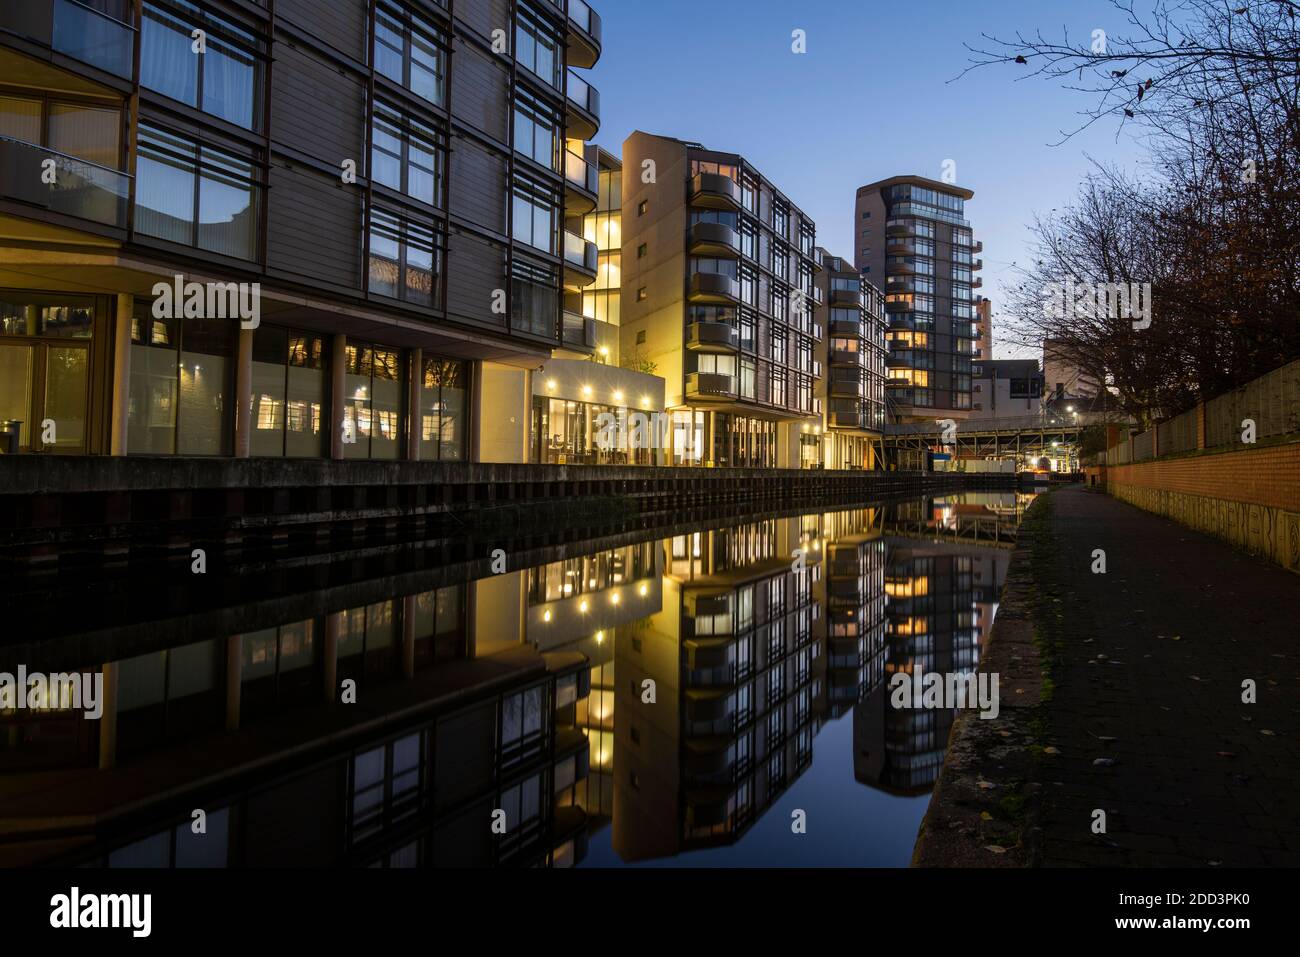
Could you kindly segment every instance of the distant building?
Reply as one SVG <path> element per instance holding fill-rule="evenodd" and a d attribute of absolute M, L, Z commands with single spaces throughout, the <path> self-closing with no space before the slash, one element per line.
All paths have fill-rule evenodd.
<path fill-rule="evenodd" d="M 1070 347 L 1058 340 L 1046 339 L 1043 344 L 1043 367 L 1045 390 L 1053 399 L 1095 397 L 1103 391 L 1100 383 L 1096 377 L 1084 370 Z"/>
<path fill-rule="evenodd" d="M 1035 415 L 1041 411 L 1043 402 L 1043 378 L 1037 359 L 1010 359 L 978 361 L 973 365 L 973 400 L 972 419 L 983 419 Z"/>
<path fill-rule="evenodd" d="M 991 301 L 985 297 L 978 297 L 975 301 L 975 309 L 977 320 L 978 339 L 973 355 L 974 359 L 994 359 L 993 342 L 993 322 Z M 972 285 L 977 287 L 981 284 L 982 280 L 977 278 Z"/>

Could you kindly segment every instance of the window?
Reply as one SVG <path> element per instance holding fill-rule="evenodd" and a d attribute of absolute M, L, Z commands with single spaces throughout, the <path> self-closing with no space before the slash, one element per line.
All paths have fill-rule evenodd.
<path fill-rule="evenodd" d="M 743 208 L 756 216 L 759 210 L 759 199 L 760 189 L 758 181 L 748 175 L 744 175 L 741 181 L 742 203 Z"/>
<path fill-rule="evenodd" d="M 516 151 L 531 158 L 545 167 L 559 171 L 561 134 L 559 117 L 556 112 L 520 89 L 515 94 L 514 119 L 514 147 Z"/>
<path fill-rule="evenodd" d="M 174 134 L 143 124 L 139 125 L 135 220 L 135 232 L 245 260 L 254 260 L 257 254 L 257 229 L 262 187 L 254 175 L 253 162 L 208 146 L 198 146 Z"/>
<path fill-rule="evenodd" d="M 420 305 L 432 306 L 438 298 L 438 278 L 441 265 L 440 246 L 441 233 L 398 214 L 376 208 L 371 211 L 369 238 L 369 289 L 371 293 Z"/>
<path fill-rule="evenodd" d="M 533 180 L 517 176 L 514 181 L 512 193 L 513 210 L 512 233 L 514 239 L 550 253 L 556 253 L 557 247 L 559 197 L 555 190 Z"/>
<path fill-rule="evenodd" d="M 440 106 L 444 105 L 446 56 L 444 38 L 439 30 L 422 17 L 385 3 L 380 5 L 376 11 L 374 54 L 375 71 L 422 98 Z"/>
<path fill-rule="evenodd" d="M 325 337 L 262 324 L 254 332 L 252 368 L 250 452 L 255 457 L 320 457 L 327 451 L 324 445 L 329 396 L 329 346 Z"/>
<path fill-rule="evenodd" d="M 772 224 L 774 232 L 781 238 L 787 238 L 789 234 L 790 217 L 789 208 L 782 203 L 774 203 L 772 209 Z"/>
<path fill-rule="evenodd" d="M 517 16 L 515 35 L 515 57 L 517 62 L 528 69 L 544 82 L 556 89 L 560 89 L 561 73 L 561 56 L 559 51 L 562 45 L 558 36 L 551 27 L 521 4 Z"/>
<path fill-rule="evenodd" d="M 512 262 L 511 289 L 511 306 L 512 328 L 548 338 L 554 338 L 558 335 L 559 313 L 559 289 L 558 274 L 553 266 L 522 259 L 516 259 Z"/>
<path fill-rule="evenodd" d="M 466 456 L 466 447 L 468 432 L 468 410 L 467 395 L 468 373 L 464 362 L 436 357 L 425 357 L 422 364 L 420 402 L 420 460 L 463 460 Z"/>
<path fill-rule="evenodd" d="M 648 209 L 648 200 L 642 200 L 638 205 L 638 216 L 644 215 Z"/>
<path fill-rule="evenodd" d="M 636 297 L 638 301 L 644 301 L 647 297 L 647 287 L 640 287 L 637 291 Z M 643 330 L 638 333 L 638 343 L 643 343 L 645 334 Z"/>
<path fill-rule="evenodd" d="M 346 346 L 343 436 L 344 458 L 397 459 L 400 447 L 400 419 L 405 388 L 405 368 L 400 349 L 351 343 Z"/>
<path fill-rule="evenodd" d="M 409 114 L 385 103 L 376 102 L 372 127 L 371 175 L 375 182 L 431 205 L 442 205 L 442 183 L 445 166 L 445 138 L 432 127 L 412 118 Z"/>
<path fill-rule="evenodd" d="M 94 328 L 95 300 L 90 297 L 13 291 L 0 293 L 0 420 L 15 420 L 19 425 L 18 450 L 85 452 L 88 386 L 90 378 L 90 346 Z M 53 443 L 45 443 L 40 424 L 47 417 L 58 424 Z"/>
<path fill-rule="evenodd" d="M 637 253 L 637 258 L 640 259 L 645 258 L 648 249 L 647 244 L 643 243 L 638 246 Z"/>
<path fill-rule="evenodd" d="M 254 34 L 182 0 L 152 0 L 144 5 L 140 40 L 141 48 L 140 85 L 246 129 L 253 130 L 260 126 L 260 97 L 263 84 L 262 44 Z M 194 53 L 192 34 L 197 28 L 205 32 L 205 51 L 200 54 Z"/>

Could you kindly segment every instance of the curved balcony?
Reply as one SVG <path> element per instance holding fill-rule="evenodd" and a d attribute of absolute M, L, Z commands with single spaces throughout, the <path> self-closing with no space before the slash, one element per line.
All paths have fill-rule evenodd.
<path fill-rule="evenodd" d="M 829 362 L 830 366 L 860 368 L 862 364 L 861 361 L 861 353 L 855 350 L 839 349 L 831 349 L 829 352 Z"/>
<path fill-rule="evenodd" d="M 885 354 L 885 366 L 892 367 L 909 368 L 913 366 L 913 356 L 911 350 L 891 350 Z"/>
<path fill-rule="evenodd" d="M 855 376 L 847 377 L 833 377 L 827 383 L 829 395 L 840 397 L 861 397 L 862 383 L 859 377 Z"/>
<path fill-rule="evenodd" d="M 915 311 L 915 305 L 914 301 L 904 300 L 896 300 L 894 301 L 886 300 L 885 305 L 885 311 L 887 314 L 892 313 L 909 313 Z"/>
<path fill-rule="evenodd" d="M 701 172 L 691 180 L 691 189 L 690 204 L 698 207 L 733 210 L 739 211 L 741 207 L 741 190 L 739 184 L 729 177 L 718 174 Z"/>
<path fill-rule="evenodd" d="M 688 229 L 688 247 L 692 255 L 738 257 L 740 253 L 740 235 L 737 230 L 723 223 L 697 222 Z"/>
<path fill-rule="evenodd" d="M 563 154 L 564 159 L 565 191 L 565 216 L 570 217 L 582 216 L 595 210 L 598 204 L 599 186 L 599 171 L 597 165 L 585 156 L 565 150 Z M 588 153 L 594 153 L 594 149 L 589 149 Z"/>
<path fill-rule="evenodd" d="M 566 310 L 562 316 L 562 324 L 561 343 L 563 347 L 573 350 L 594 353 L 597 344 L 596 333 L 596 320 Z"/>
<path fill-rule="evenodd" d="M 983 266 L 982 258 L 977 258 L 972 261 L 970 265 L 972 271 L 982 270 Z"/>
<path fill-rule="evenodd" d="M 860 337 L 863 329 L 862 323 L 857 321 L 832 319 L 829 323 L 829 332 L 832 337 Z"/>
<path fill-rule="evenodd" d="M 696 721 L 715 721 L 726 717 L 731 711 L 730 692 L 724 689 L 690 689 L 685 692 L 686 713 L 689 720 Z"/>
<path fill-rule="evenodd" d="M 905 255 L 910 256 L 918 254 L 916 244 L 909 240 L 892 240 L 886 242 L 886 253 L 889 255 Z"/>
<path fill-rule="evenodd" d="M 18 2 L 0 4 L 0 32 L 9 32 L 110 74 L 123 80 L 131 80 L 136 30 L 130 25 L 86 5 L 68 0 L 23 0 Z"/>
<path fill-rule="evenodd" d="M 975 241 L 970 248 L 973 255 L 974 254 L 982 253 L 984 246 L 982 241 Z"/>
<path fill-rule="evenodd" d="M 127 202 L 131 177 L 127 174 L 60 153 L 35 144 L 0 136 L 0 195 L 57 213 L 121 229 L 125 229 L 127 218 Z M 51 184 L 43 182 L 43 162 L 53 160 L 55 182 Z"/>
<path fill-rule="evenodd" d="M 913 236 L 917 233 L 915 221 L 894 221 L 892 222 L 887 222 L 885 232 L 887 237 L 908 236 Z"/>
<path fill-rule="evenodd" d="M 689 639 L 684 644 L 687 656 L 687 665 L 690 670 L 712 669 L 724 667 L 730 662 L 732 638 L 721 638 L 719 639 Z"/>
<path fill-rule="evenodd" d="M 736 397 L 734 377 L 726 374 L 697 372 L 688 374 L 686 378 L 685 394 L 688 399 L 705 402 L 712 401 L 729 401 Z"/>
<path fill-rule="evenodd" d="M 691 275 L 689 297 L 692 302 L 722 304 L 734 304 L 740 301 L 740 286 L 737 280 L 723 274 L 698 272 Z"/>
<path fill-rule="evenodd" d="M 598 252 L 596 244 L 566 230 L 564 234 L 564 282 L 566 287 L 581 288 L 596 282 L 598 268 Z"/>
<path fill-rule="evenodd" d="M 600 100 L 598 90 L 569 69 L 567 74 L 566 93 L 567 136 L 574 139 L 589 140 L 594 138 L 600 127 Z"/>
<path fill-rule="evenodd" d="M 600 57 L 602 49 L 602 22 L 600 16 L 583 0 L 568 0 L 567 62 L 570 66 L 587 69 L 593 67 Z"/>
<path fill-rule="evenodd" d="M 891 262 L 886 263 L 885 267 L 887 275 L 891 276 L 900 275 L 917 275 L 917 269 L 915 263 L 903 262 Z"/>
<path fill-rule="evenodd" d="M 686 348 L 692 351 L 703 353 L 728 354 L 737 352 L 739 348 L 739 334 L 735 327 L 725 322 L 697 321 L 687 324 Z"/>
<path fill-rule="evenodd" d="M 839 307 L 862 308 L 862 295 L 860 290 L 846 290 L 832 289 L 829 295 L 831 307 Z"/>
<path fill-rule="evenodd" d="M 725 771 L 733 764 L 732 749 L 733 738 L 721 735 L 690 739 L 687 743 L 685 751 L 685 765 L 687 774 L 698 777 L 712 777 Z"/>
<path fill-rule="evenodd" d="M 865 428 L 866 418 L 860 411 L 849 412 L 837 411 L 831 411 L 829 415 L 828 424 L 831 428 L 859 430 Z"/>
<path fill-rule="evenodd" d="M 974 289 L 983 288 L 983 281 L 982 277 L 973 277 L 971 284 L 971 288 Z"/>

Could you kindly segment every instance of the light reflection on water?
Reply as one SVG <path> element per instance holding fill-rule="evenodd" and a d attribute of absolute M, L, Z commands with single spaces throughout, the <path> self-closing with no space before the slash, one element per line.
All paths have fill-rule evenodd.
<path fill-rule="evenodd" d="M 966 493 L 740 524 L 650 540 L 516 571 L 118 659 L 107 666 L 117 685 L 112 732 L 62 714 L 8 713 L 0 727 L 9 733 L 0 761 L 0 816 L 37 818 L 43 774 L 79 774 L 82 786 L 61 798 L 67 814 L 98 811 L 108 823 L 52 853 L 37 840 L 8 848 L 6 862 L 42 861 L 155 866 L 349 863 L 368 866 L 515 865 L 906 865 L 942 760 L 952 713 L 890 708 L 886 683 L 895 671 L 970 672 L 978 665 L 1028 495 Z M 179 749 L 194 763 L 172 783 L 180 790 L 204 775 L 219 782 L 129 819 L 110 812 L 137 790 L 145 803 Z M 325 695 L 348 679 L 357 683 L 357 706 L 323 705 Z M 208 808 L 210 833 L 195 838 L 184 825 L 195 806 Z M 504 836 L 489 830 L 494 809 L 512 823 Z M 792 833 L 794 811 L 806 813 L 807 833 Z M 258 772 L 235 773 L 256 760 Z"/>

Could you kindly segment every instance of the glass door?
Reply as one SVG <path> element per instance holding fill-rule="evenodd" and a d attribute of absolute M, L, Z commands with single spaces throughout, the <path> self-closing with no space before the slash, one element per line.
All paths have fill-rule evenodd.
<path fill-rule="evenodd" d="M 89 349 L 87 344 L 22 344 L 0 343 L 0 453 L 8 451 L 12 433 L 17 432 L 16 452 L 45 452 L 84 453 L 86 448 L 87 390 L 89 375 Z"/>

